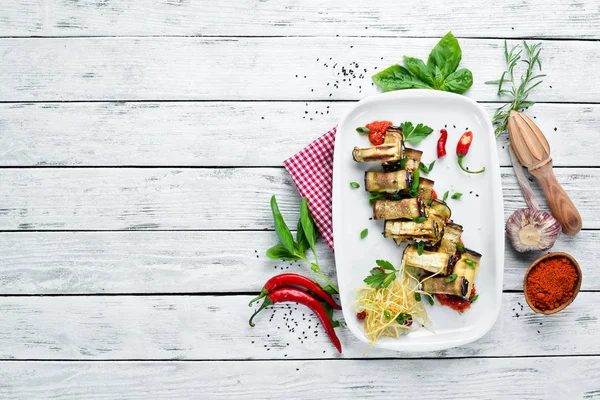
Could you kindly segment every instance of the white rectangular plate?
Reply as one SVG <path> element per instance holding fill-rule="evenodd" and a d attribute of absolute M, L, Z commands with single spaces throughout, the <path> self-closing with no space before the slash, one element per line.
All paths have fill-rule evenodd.
<path fill-rule="evenodd" d="M 503 202 L 500 172 L 495 137 L 489 117 L 477 103 L 467 97 L 445 92 L 429 90 L 405 90 L 377 95 L 358 102 L 342 120 L 338 127 L 335 144 L 333 186 L 333 226 L 336 267 L 345 322 L 351 331 L 363 342 L 368 342 L 361 323 L 356 318 L 355 302 L 357 290 L 364 285 L 363 280 L 376 265 L 375 260 L 384 259 L 399 267 L 404 246 L 398 247 L 393 240 L 382 237 L 383 221 L 370 220 L 373 213 L 364 188 L 364 172 L 378 164 L 354 162 L 351 154 L 354 146 L 365 147 L 371 146 L 367 137 L 357 133 L 356 128 L 375 120 L 388 120 L 397 125 L 405 121 L 424 124 L 433 128 L 434 132 L 417 146 L 406 144 L 423 151 L 422 160 L 427 164 L 436 159 L 436 144 L 440 135 L 439 130 L 445 127 L 448 131 L 447 155 L 437 161 L 429 177 L 435 181 L 434 187 L 440 199 L 445 191 L 464 193 L 459 200 L 448 199 L 454 221 L 464 227 L 463 239 L 466 246 L 482 254 L 481 264 L 475 283 L 480 298 L 463 314 L 437 304 L 433 307 L 427 306 L 434 333 L 422 328 L 398 339 L 384 337 L 375 346 L 400 351 L 434 351 L 463 345 L 479 339 L 491 329 L 497 318 L 501 304 L 504 246 Z M 473 144 L 463 163 L 472 169 L 486 168 L 485 172 L 477 175 L 465 173 L 458 168 L 455 150 L 458 139 L 467 130 L 473 131 Z M 367 227 L 369 235 L 362 240 L 359 233 Z M 361 184 L 360 189 L 354 189 L 348 184 L 353 181 Z"/>

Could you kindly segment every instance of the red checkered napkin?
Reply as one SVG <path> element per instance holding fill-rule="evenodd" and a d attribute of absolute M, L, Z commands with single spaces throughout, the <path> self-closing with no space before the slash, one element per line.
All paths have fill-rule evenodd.
<path fill-rule="evenodd" d="M 332 227 L 332 187 L 333 159 L 336 127 L 314 141 L 297 154 L 284 161 L 284 165 L 292 177 L 301 196 L 307 198 L 309 209 L 322 237 L 330 248 L 334 251 Z"/>

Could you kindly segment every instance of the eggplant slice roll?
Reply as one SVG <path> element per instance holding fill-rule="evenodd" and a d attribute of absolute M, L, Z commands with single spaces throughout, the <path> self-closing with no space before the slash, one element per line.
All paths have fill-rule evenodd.
<path fill-rule="evenodd" d="M 403 137 L 401 131 L 391 130 L 392 126 L 387 130 L 385 139 L 383 144 L 365 148 L 354 147 L 352 154 L 354 160 L 358 162 L 397 162 L 401 160 L 403 155 Z"/>
<path fill-rule="evenodd" d="M 374 218 L 378 220 L 413 219 L 419 217 L 427 217 L 424 202 L 419 198 L 406 198 L 408 199 L 394 200 L 376 200 L 374 204 Z"/>
<path fill-rule="evenodd" d="M 445 275 L 452 271 L 454 264 L 456 263 L 457 257 L 446 253 L 436 252 L 432 252 L 425 250 L 419 256 L 417 246 L 412 244 L 407 246 L 403 255 L 403 262 L 408 266 L 422 269 L 429 272 L 438 273 Z"/>

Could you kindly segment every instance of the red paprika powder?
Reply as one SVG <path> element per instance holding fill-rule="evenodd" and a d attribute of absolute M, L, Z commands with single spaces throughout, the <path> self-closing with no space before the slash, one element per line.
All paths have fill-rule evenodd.
<path fill-rule="evenodd" d="M 570 260 L 562 256 L 547 258 L 532 269 L 527 278 L 527 282 L 526 289 L 529 299 L 535 307 L 541 310 L 551 310 L 556 308 L 568 301 L 574 293 L 578 277 L 577 270 Z"/>

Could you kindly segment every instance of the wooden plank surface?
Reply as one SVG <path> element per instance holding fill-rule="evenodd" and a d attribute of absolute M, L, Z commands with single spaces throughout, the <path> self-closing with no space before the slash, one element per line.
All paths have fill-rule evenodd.
<path fill-rule="evenodd" d="M 0 39 L 0 52 L 3 56 L 0 72 L 0 99 L 4 101 L 161 100 L 341 100 L 356 100 L 378 92 L 369 79 L 373 73 L 399 61 L 403 54 L 425 58 L 438 39 L 432 38 L 278 38 L 184 38 L 159 37 L 151 38 Z M 531 95 L 532 100 L 556 102 L 598 102 L 595 86 L 588 83 L 600 80 L 600 69 L 596 68 L 596 62 L 600 57 L 600 41 L 543 41 L 544 72 L 549 76 Z M 504 69 L 503 41 L 496 39 L 462 39 L 463 66 L 472 69 L 475 82 L 468 95 L 477 100 L 498 101 L 495 88 L 483 82 L 498 79 Z M 355 71 L 349 76 L 343 76 L 342 67 Z M 571 67 L 565 69 L 565 59 Z"/>
<path fill-rule="evenodd" d="M 2 17 L 29 23 L 24 27 L 14 24 L 1 26 L 0 35 L 98 35 L 121 36 L 139 35 L 148 36 L 164 35 L 269 36 L 365 36 L 441 36 L 450 30 L 463 37 L 539 37 L 600 38 L 596 23 L 600 16 L 594 0 L 571 2 L 548 0 L 543 5 L 533 0 L 510 0 L 481 7 L 476 0 L 453 2 L 407 0 L 398 8 L 383 0 L 365 3 L 358 0 L 327 2 L 312 0 L 297 2 L 287 0 L 275 2 L 237 1 L 157 1 L 147 0 L 120 2 L 81 0 L 47 0 L 45 16 L 48 22 L 43 31 L 29 19 L 23 18 L 16 1 L 9 2 L 9 7 L 0 11 Z M 30 8 L 39 3 L 36 12 L 44 11 L 41 1 L 31 1 Z M 410 18 L 406 18 L 408 10 L 419 10 L 410 14 Z"/>
<path fill-rule="evenodd" d="M 0 230 L 168 230 L 172 229 L 215 230 L 240 230 L 273 228 L 269 203 L 270 195 L 276 195 L 282 212 L 289 221 L 298 221 L 299 196 L 285 168 L 229 168 L 221 169 L 203 168 L 199 169 L 145 168 L 65 168 L 18 169 L 0 169 Z M 600 206 L 597 200 L 600 196 L 600 187 L 595 184 L 600 176 L 600 168 L 561 168 L 555 170 L 556 176 L 581 212 L 584 229 L 600 229 Z M 501 168 L 506 218 L 517 209 L 526 207 L 512 168 Z M 538 197 L 542 199 L 541 188 L 534 182 Z M 487 201 L 482 193 L 479 201 Z M 464 194 L 475 197 L 477 193 Z"/>
<path fill-rule="evenodd" d="M 257 315 L 254 329 L 248 325 L 248 319 L 255 308 L 249 308 L 248 303 L 253 296 L 68 296 L 64 297 L 0 297 L 0 324 L 11 327 L 11 331 L 0 334 L 0 359 L 77 359 L 94 360 L 133 359 L 270 359 L 362 357 L 367 345 L 358 341 L 348 329 L 337 329 L 345 353 L 341 356 L 331 344 L 318 321 L 305 306 L 277 306 Z M 424 353 L 399 353 L 376 349 L 369 349 L 366 358 L 414 357 L 548 356 L 553 355 L 600 355 L 600 344 L 597 340 L 600 292 L 581 292 L 575 302 L 562 312 L 551 317 L 536 314 L 527 307 L 522 293 L 504 293 L 498 321 L 488 334 L 481 339 L 468 345 L 443 351 Z"/>
<path fill-rule="evenodd" d="M 284 362 L 275 361 L 253 362 L 93 362 L 4 362 L 0 364 L 0 395 L 6 399 L 44 399 L 53 398 L 76 399 L 138 399 L 142 398 L 179 399 L 197 398 L 200 392 L 203 398 L 236 398 L 240 397 L 270 399 L 321 398 L 326 387 L 328 398 L 377 398 L 388 399 L 398 395 L 398 391 L 418 390 L 429 397 L 459 400 L 480 398 L 557 399 L 596 399 L 599 395 L 600 361 L 598 357 L 549 357 L 540 359 L 523 358 L 422 360 L 348 360 L 341 363 L 335 360 L 319 361 L 313 360 Z M 438 366 L 433 374 L 433 363 Z"/>
<path fill-rule="evenodd" d="M 34 103 L 0 104 L 0 166 L 264 166 L 280 166 L 283 159 L 290 156 L 338 123 L 340 118 L 354 104 L 346 102 L 170 102 Z M 595 140 L 600 116 L 600 105 L 588 104 L 542 104 L 536 105 L 528 111 L 546 135 L 551 146 L 554 166 L 599 166 L 600 141 Z M 509 166 L 510 162 L 507 152 L 501 149 L 509 142 L 506 134 L 498 140 L 501 166 Z M 491 116 L 500 103 L 482 104 Z M 399 120 L 405 117 L 399 112 Z"/>
<path fill-rule="evenodd" d="M 306 264 L 274 261 L 265 257 L 265 250 L 277 242 L 275 232 L 223 232 L 215 231 L 193 232 L 137 232 L 5 232 L 0 234 L 0 266 L 0 294 L 77 294 L 122 293 L 195 293 L 236 292 L 257 292 L 269 278 L 279 273 L 289 272 L 311 275 Z M 600 290 L 600 272 L 596 265 L 600 255 L 600 249 L 597 245 L 600 235 L 599 231 L 582 231 L 575 237 L 562 236 L 551 251 L 564 251 L 575 254 L 583 272 L 582 290 Z M 505 255 L 504 290 L 522 290 L 522 280 L 526 269 L 540 253 L 518 254 L 507 241 Z M 319 240 L 317 252 L 323 271 L 335 281 L 334 254 Z"/>
<path fill-rule="evenodd" d="M 46 0 L 3 0 L 0 9 L 0 36 L 32 36 L 43 35 L 46 30 L 46 15 L 45 10 Z"/>

